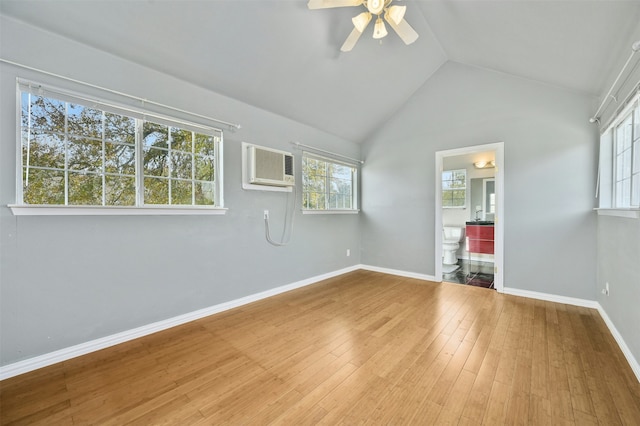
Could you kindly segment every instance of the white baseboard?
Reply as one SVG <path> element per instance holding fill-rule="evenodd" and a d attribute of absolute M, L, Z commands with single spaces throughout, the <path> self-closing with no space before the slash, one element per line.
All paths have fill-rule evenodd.
<path fill-rule="evenodd" d="M 591 308 L 597 309 L 599 305 L 598 302 L 590 300 L 569 297 L 520 289 L 504 287 L 502 293 L 517 296 L 565 304 L 576 306 Z"/>
<path fill-rule="evenodd" d="M 164 330 L 218 313 L 325 280 L 337 276 L 360 269 L 405 277 L 437 282 L 434 276 L 361 264 L 317 276 L 220 304 L 112 335 L 108 336 L 4 366 L 0 367 L 0 381 L 12 377 L 112 346 Z M 640 365 L 631 352 L 623 338 L 600 304 L 596 301 L 569 297 L 505 287 L 504 294 L 512 295 L 572 305 L 597 309 L 624 354 L 639 382 L 640 382 Z"/>
<path fill-rule="evenodd" d="M 376 272 L 384 273 L 388 274 L 393 275 L 417 279 L 438 282 L 441 280 L 436 280 L 435 276 L 399 270 L 379 267 L 368 265 L 364 265 L 362 264 L 357 266 L 361 269 Z"/>
<path fill-rule="evenodd" d="M 161 331 L 218 313 L 312 284 L 330 278 L 360 269 L 359 264 L 347 268 L 316 276 L 303 280 L 237 299 L 143 326 L 52 352 L 0 367 L 0 381 L 9 378 L 96 351 Z"/>
<path fill-rule="evenodd" d="M 631 351 L 602 306 L 596 301 L 549 294 L 525 290 L 510 288 L 504 288 L 504 293 L 506 294 L 559 303 L 590 308 L 597 309 L 600 315 L 603 319 L 609 330 L 618 344 L 634 373 L 640 383 L 640 365 L 634 356 Z"/>
<path fill-rule="evenodd" d="M 640 382 L 640 365 L 634 356 L 621 335 L 609 317 L 604 309 L 600 304 L 596 302 L 598 311 L 605 322 L 624 355 L 633 371 L 638 381 Z"/>

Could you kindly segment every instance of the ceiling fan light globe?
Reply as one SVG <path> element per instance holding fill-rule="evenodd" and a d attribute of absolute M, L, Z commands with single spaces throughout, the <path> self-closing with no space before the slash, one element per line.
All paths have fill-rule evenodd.
<path fill-rule="evenodd" d="M 375 24 L 373 36 L 374 39 L 381 39 L 385 37 L 388 34 L 384 23 L 380 17 L 378 17 Z"/>
<path fill-rule="evenodd" d="M 369 23 L 372 17 L 370 13 L 368 12 L 363 12 L 358 15 L 352 18 L 352 23 L 353 21 L 354 26 L 359 32 L 363 32 Z"/>
<path fill-rule="evenodd" d="M 367 0 L 366 4 L 368 11 L 372 14 L 378 15 L 383 11 L 385 3 L 385 0 Z"/>
<path fill-rule="evenodd" d="M 403 20 L 406 10 L 406 6 L 404 5 L 401 6 L 396 5 L 389 7 L 385 15 L 386 20 L 392 20 L 397 26 Z"/>

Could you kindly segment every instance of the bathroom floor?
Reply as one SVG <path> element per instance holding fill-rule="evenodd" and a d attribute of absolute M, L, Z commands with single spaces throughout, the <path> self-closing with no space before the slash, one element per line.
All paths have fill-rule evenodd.
<path fill-rule="evenodd" d="M 456 271 L 449 273 L 443 273 L 443 281 L 454 283 L 464 284 L 494 289 L 494 277 L 493 270 L 494 264 L 490 262 L 484 262 L 472 261 L 470 269 L 468 260 L 458 260 L 458 264 L 460 267 Z"/>

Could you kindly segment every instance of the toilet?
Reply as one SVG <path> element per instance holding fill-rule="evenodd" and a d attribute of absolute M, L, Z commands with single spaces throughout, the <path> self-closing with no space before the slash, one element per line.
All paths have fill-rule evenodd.
<path fill-rule="evenodd" d="M 443 229 L 443 239 L 442 243 L 443 259 L 443 273 L 451 273 L 460 267 L 456 264 L 458 260 L 456 254 L 463 236 L 463 227 L 451 227 L 445 226 Z"/>

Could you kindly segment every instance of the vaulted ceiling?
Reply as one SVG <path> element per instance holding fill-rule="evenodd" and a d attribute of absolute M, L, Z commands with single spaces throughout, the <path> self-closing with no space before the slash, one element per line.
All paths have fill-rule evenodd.
<path fill-rule="evenodd" d="M 618 71 L 620 58 L 627 56 L 640 22 L 640 1 L 568 0 L 564 1 L 518 0 L 485 1 L 481 0 L 395 0 L 408 6 L 405 18 L 421 37 L 407 47 L 389 27 L 389 35 L 380 42 L 371 38 L 371 23 L 352 52 L 342 53 L 340 47 L 353 28 L 351 18 L 365 9 L 361 6 L 309 11 L 306 0 L 202 0 L 198 1 L 114 0 L 0 0 L 0 10 L 3 14 L 196 84 L 203 87 L 355 142 L 363 141 L 388 119 L 448 60 L 496 71 L 595 96 L 605 92 L 613 74 Z"/>

